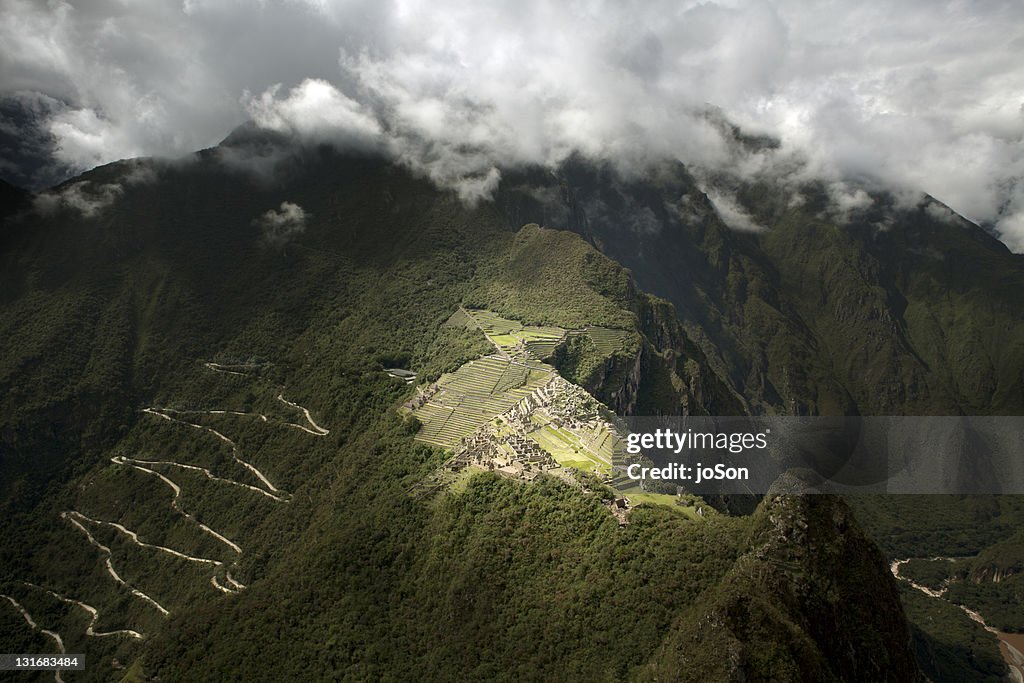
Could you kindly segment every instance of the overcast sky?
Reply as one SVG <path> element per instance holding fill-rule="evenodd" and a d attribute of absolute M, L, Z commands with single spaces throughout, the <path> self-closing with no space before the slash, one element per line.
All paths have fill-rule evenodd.
<path fill-rule="evenodd" d="M 511 2 L 264 0 L 113 1 L 0 0 L 0 93 L 35 117 L 0 119 L 0 127 L 51 155 L 51 165 L 80 170 L 117 159 L 143 155 L 177 156 L 215 144 L 240 123 L 253 118 L 261 125 L 354 144 L 385 144 L 440 182 L 455 183 L 468 192 L 487 190 L 497 179 L 493 166 L 520 161 L 555 163 L 574 149 L 632 164 L 666 154 L 699 165 L 731 164 L 716 133 L 691 112 L 709 103 L 746 128 L 775 135 L 784 143 L 779 155 L 804 159 L 805 173 L 829 179 L 876 179 L 895 186 L 929 192 L 973 220 L 995 225 L 1011 248 L 1024 252 L 1024 6 L 1020 0 L 873 0 L 849 1 L 758 0 L 615 2 Z M 53 137 L 44 145 L 32 125 Z M 17 162 L 0 159 L 2 174 Z"/>

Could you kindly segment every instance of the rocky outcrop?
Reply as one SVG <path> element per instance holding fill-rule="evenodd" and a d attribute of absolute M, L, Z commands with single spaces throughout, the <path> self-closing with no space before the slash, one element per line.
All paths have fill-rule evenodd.
<path fill-rule="evenodd" d="M 699 347 L 691 342 L 670 303 L 638 292 L 634 299 L 636 319 L 636 339 L 627 348 L 603 357 L 581 336 L 570 336 L 556 349 L 552 362 L 563 375 L 582 386 L 620 415 L 733 415 L 746 413 L 742 401 L 717 374 Z"/>
<path fill-rule="evenodd" d="M 642 377 L 643 359 L 645 354 L 646 346 L 642 345 L 630 364 L 628 356 L 615 354 L 609 357 L 601 372 L 599 381 L 595 383 L 595 389 L 601 393 L 608 392 L 608 405 L 619 415 L 632 415 L 636 413 L 638 394 Z M 624 378 L 619 378 L 624 374 Z"/>
<path fill-rule="evenodd" d="M 984 566 L 972 570 L 969 579 L 976 584 L 987 583 L 999 583 L 1019 572 L 1014 568 L 1002 568 L 994 566 Z"/>
<path fill-rule="evenodd" d="M 879 550 L 859 531 L 848 508 L 840 499 L 824 496 L 780 496 L 765 500 L 753 517 L 754 528 L 748 548 L 720 584 L 711 588 L 679 620 L 647 670 L 651 680 L 698 680 L 696 672 L 701 672 L 700 680 L 755 681 L 796 680 L 833 681 L 924 681 L 912 653 L 910 630 L 899 604 L 897 588 Z"/>
<path fill-rule="evenodd" d="M 876 414 L 1019 414 L 1024 394 L 1024 347 L 1017 343 L 992 343 L 992 329 L 1004 340 L 1019 339 L 1024 330 L 1018 310 L 1024 287 L 1019 258 L 981 229 L 927 197 L 911 208 L 891 194 L 878 193 L 860 216 L 836 217 L 826 189 L 813 183 L 797 189 L 733 181 L 736 198 L 765 231 L 744 233 L 728 228 L 703 189 L 708 179 L 697 180 L 681 163 L 658 163 L 637 176 L 625 178 L 606 165 L 574 157 L 552 174 L 510 174 L 503 182 L 498 207 L 526 221 L 541 216 L 549 226 L 576 231 L 607 256 L 633 270 L 638 286 L 673 303 L 690 339 L 698 344 L 715 374 L 743 399 L 747 412 L 809 415 Z"/>

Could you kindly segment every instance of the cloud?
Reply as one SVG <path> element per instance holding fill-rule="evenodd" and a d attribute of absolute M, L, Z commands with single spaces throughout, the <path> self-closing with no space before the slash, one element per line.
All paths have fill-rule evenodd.
<path fill-rule="evenodd" d="M 847 223 L 853 214 L 870 208 L 874 202 L 870 195 L 861 187 L 852 187 L 843 181 L 836 181 L 829 184 L 826 188 L 831 202 L 831 218 L 840 223 Z"/>
<path fill-rule="evenodd" d="M 134 159 L 124 163 L 118 183 L 97 183 L 86 179 L 41 192 L 34 197 L 33 208 L 42 215 L 49 216 L 62 211 L 77 212 L 82 218 L 91 219 L 100 215 L 124 194 L 125 186 L 135 186 L 155 183 L 159 178 L 161 162 L 148 159 Z"/>
<path fill-rule="evenodd" d="M 67 178 L 74 170 L 56 159 L 56 140 L 46 128 L 48 121 L 67 107 L 64 103 L 54 98 L 35 92 L 16 91 L 0 96 L 0 176 L 20 187 L 35 188 L 52 186 Z"/>
<path fill-rule="evenodd" d="M 1004 213 L 999 221 L 998 228 L 1003 237 L 1003 240 L 1010 249 L 1017 253 L 1024 253 L 1024 209 L 1016 209 L 1013 213 L 1007 212 Z"/>
<path fill-rule="evenodd" d="M 123 188 L 120 184 L 110 183 L 98 185 L 89 181 L 81 181 L 70 185 L 58 190 L 54 190 L 42 193 L 36 196 L 34 202 L 34 208 L 43 215 L 51 215 L 62 210 L 69 210 L 79 213 L 82 218 L 93 218 L 100 214 L 103 210 L 112 205 L 123 192 Z"/>
<path fill-rule="evenodd" d="M 723 193 L 708 189 L 706 193 L 716 212 L 725 224 L 735 230 L 746 232 L 760 232 L 765 230 L 764 226 L 759 225 L 734 199 Z"/>
<path fill-rule="evenodd" d="M 376 119 L 365 111 L 363 106 L 346 96 L 331 84 L 321 79 L 306 79 L 283 98 L 276 97 L 282 85 L 277 83 L 258 97 L 245 94 L 246 108 L 256 125 L 262 128 L 309 138 L 334 141 L 347 146 L 370 145 L 380 137 L 382 130 Z"/>
<path fill-rule="evenodd" d="M 1016 0 L 942 1 L 743 0 L 559 3 L 536 0 L 478 3 L 414 0 L 262 0 L 190 0 L 178 5 L 154 1 L 79 3 L 0 0 L 0 93 L 38 93 L 63 104 L 41 117 L 40 128 L 53 139 L 52 163 L 79 169 L 134 155 L 178 155 L 213 145 L 248 117 L 271 129 L 343 144 L 378 147 L 469 200 L 487 195 L 500 178 L 498 168 L 528 163 L 555 164 L 576 149 L 588 157 L 613 159 L 627 173 L 655 157 L 670 156 L 694 167 L 817 178 L 867 192 L 879 186 L 929 193 L 972 220 L 995 227 L 1015 249 L 1024 245 L 1024 66 L 1024 6 Z M 738 155 L 704 113 L 713 104 L 747 131 L 778 136 L 781 147 Z M 863 195 L 841 189 L 831 194 L 839 212 L 855 210 Z"/>
<path fill-rule="evenodd" d="M 924 208 L 927 215 L 935 220 L 955 225 L 960 219 L 949 208 L 942 204 L 937 202 L 928 202 Z"/>
<path fill-rule="evenodd" d="M 271 209 L 253 221 L 254 225 L 260 228 L 263 239 L 268 243 L 274 246 L 281 246 L 291 241 L 294 237 L 303 233 L 306 228 L 306 222 L 308 215 L 302 207 L 294 203 L 286 201 L 281 204 L 279 209 Z"/>

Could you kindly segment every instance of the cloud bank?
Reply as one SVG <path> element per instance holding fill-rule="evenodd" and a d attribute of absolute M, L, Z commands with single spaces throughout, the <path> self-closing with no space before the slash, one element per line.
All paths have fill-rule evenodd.
<path fill-rule="evenodd" d="M 378 145 L 467 198 L 485 196 L 499 180 L 497 166 L 526 162 L 555 163 L 574 150 L 618 161 L 628 168 L 653 157 L 672 156 L 694 165 L 737 165 L 742 172 L 772 169 L 798 158 L 804 171 L 832 183 L 877 181 L 929 193 L 973 220 L 994 226 L 1012 248 L 1024 252 L 1024 6 L 1018 0 L 932 1 L 751 0 L 618 2 L 539 2 L 458 3 L 447 1 L 189 0 L 177 5 L 160 2 L 0 0 L 0 96 L 45 97 L 62 104 L 42 111 L 39 124 L 51 141 L 51 163 L 78 169 L 137 155 L 179 155 L 214 144 L 249 117 L 265 127 L 359 146 Z M 702 110 L 713 104 L 746 130 L 774 135 L 782 141 L 780 149 L 738 161 Z M 846 191 L 848 209 L 863 201 L 853 189 Z"/>
<path fill-rule="evenodd" d="M 123 193 L 123 188 L 120 184 L 112 183 L 97 185 L 89 181 L 80 181 L 58 190 L 43 192 L 36 196 L 34 202 L 35 209 L 44 215 L 50 215 L 63 209 L 76 212 L 85 218 L 93 218 L 115 202 L 118 197 Z"/>
<path fill-rule="evenodd" d="M 294 203 L 286 201 L 281 204 L 279 209 L 270 209 L 252 222 L 260 229 L 263 239 L 269 244 L 275 246 L 282 246 L 290 241 L 296 236 L 305 232 L 308 214 L 302 207 Z"/>

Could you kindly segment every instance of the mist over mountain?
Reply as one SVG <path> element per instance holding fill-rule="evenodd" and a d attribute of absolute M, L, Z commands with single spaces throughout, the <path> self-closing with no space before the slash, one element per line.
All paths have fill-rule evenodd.
<path fill-rule="evenodd" d="M 576 155 L 560 165 L 505 168 L 491 198 L 468 202 L 454 189 L 440 189 L 380 148 L 353 152 L 245 125 L 220 145 L 175 162 L 141 159 L 102 166 L 34 198 L 11 187 L 3 238 L 4 348 L 3 505 L 13 523 L 4 527 L 3 594 L 95 657 L 97 678 L 127 663 L 144 676 L 196 677 L 199 650 L 205 675 L 265 677 L 330 671 L 353 679 L 415 670 L 429 678 L 576 675 L 726 679 L 788 670 L 795 679 L 913 680 L 922 666 L 942 681 L 1001 667 L 989 641 L 950 650 L 925 615 L 908 625 L 882 556 L 842 500 L 776 497 L 702 501 L 666 496 L 636 508 L 623 532 L 607 509 L 603 484 L 585 495 L 554 478 L 525 483 L 484 473 L 460 489 L 416 493 L 443 467 L 446 452 L 413 439 L 431 426 L 401 418 L 395 407 L 484 353 L 491 341 L 447 321 L 464 306 L 546 328 L 622 330 L 630 341 L 609 350 L 586 337 L 567 337 L 550 356 L 558 373 L 619 414 L 1016 414 L 1023 407 L 1022 259 L 978 227 L 926 197 L 915 207 L 886 192 L 843 208 L 820 182 L 799 187 L 800 203 L 772 186 L 707 175 L 702 181 L 671 159 L 634 174 Z M 83 635 L 76 613 L 45 590 L 98 609 L 102 626 L 146 634 L 100 642 Z M 326 633 L 350 655 L 300 670 L 272 653 L 297 647 L 314 659 Z M 972 522 L 988 531 L 977 543 L 999 543 L 1018 510 L 981 509 Z M 102 569 L 105 556 L 128 586 L 142 592 L 170 615 L 126 596 Z M 4 636 L 35 649 L 16 613 L 4 613 Z M 881 507 L 857 510 L 882 539 L 893 539 Z M 26 556 L 20 540 L 26 528 L 48 539 L 43 557 Z M 547 643 L 556 650 L 523 660 L 521 643 Z M 575 632 L 573 648 L 540 635 L 553 628 Z M 594 597 L 584 614 L 566 607 L 580 589 Z M 384 589 L 396 596 L 387 611 L 365 603 Z M 497 629 L 485 627 L 479 605 L 501 614 Z M 414 374 L 414 387 L 384 371 L 396 366 Z M 252 635 L 241 640 L 220 635 L 241 622 Z M 614 626 L 626 613 L 638 624 L 627 636 Z M 311 423 L 294 422 L 289 401 L 306 410 Z M 709 565 L 704 543 L 729 548 Z M 220 455 L 208 427 L 233 445 Z M 757 228 L 729 226 L 739 213 Z M 203 532 L 200 522 L 241 551 Z"/>
<path fill-rule="evenodd" d="M 0 0 L 0 520 L 0 652 L 88 656 L 87 670 L 25 674 L 26 679 L 79 681 L 278 680 L 995 681 L 1024 672 L 1019 633 L 1024 633 L 1024 496 L 1004 495 L 1006 454 L 960 416 L 1013 419 L 1024 411 L 1024 69 L 1024 12 L 1018 2 L 801 3 L 795 0 L 561 4 L 187 0 L 181 4 Z M 721 416 L 783 417 L 813 427 L 821 416 L 950 416 L 942 430 L 911 426 L 882 446 L 907 482 L 929 463 L 929 445 L 949 440 L 956 455 L 933 479 L 972 496 L 810 495 L 819 474 L 799 469 L 705 495 L 682 479 L 636 479 L 629 471 L 662 463 L 626 448 L 629 418 L 718 421 Z M 879 444 L 844 433 L 811 434 L 809 459 L 839 471 Z M 782 437 L 767 457 L 794 463 Z"/>
<path fill-rule="evenodd" d="M 1021 250 L 1023 83 L 1017 60 L 1024 37 L 1019 3 L 847 3 L 752 2 L 565 5 L 502 3 L 473 8 L 433 3 L 265 3 L 247 9 L 229 2 L 139 3 L 115 11 L 105 3 L 40 5 L 22 0 L 5 0 L 0 69 L 3 96 L 62 102 L 37 120 L 47 158 L 29 163 L 84 170 L 117 159 L 153 155 L 175 157 L 215 143 L 248 118 L 268 127 L 344 144 L 381 144 L 441 184 L 459 187 L 468 198 L 486 195 L 497 183 L 496 169 L 528 163 L 554 167 L 574 152 L 634 169 L 663 157 L 718 170 L 847 183 L 930 194 L 971 220 L 992 227 L 1013 250 Z M 781 145 L 736 159 L 718 128 L 703 115 L 709 102 L 746 130 L 775 137 Z M 15 174 L 45 183 L 26 169 Z"/>
<path fill-rule="evenodd" d="M 486 195 L 467 197 L 465 184 L 451 189 L 466 207 L 493 206 L 511 230 L 530 222 L 575 231 L 608 256 L 633 269 L 640 286 L 673 302 L 693 339 L 697 341 L 747 411 L 802 414 L 1014 414 L 1024 395 L 1021 364 L 1024 331 L 1015 313 L 1022 294 L 1022 260 L 986 232 L 928 196 L 857 188 L 845 184 L 764 176 L 752 180 L 726 171 L 712 172 L 667 159 L 638 170 L 622 170 L 613 163 L 574 155 L 555 167 L 522 165 L 498 170 Z M 312 142 L 304 136 L 266 130 L 251 123 L 237 129 L 220 146 L 180 161 L 139 160 L 116 165 L 117 172 L 88 175 L 35 197 L 34 212 L 46 215 L 60 212 L 92 219 L 118 212 L 123 193 L 132 188 L 158 193 L 164 178 L 186 173 L 195 165 L 210 167 L 261 191 L 295 183 L 335 145 Z M 306 230 L 309 204 L 285 200 L 248 220 L 268 243 L 283 245 Z M 709 112 L 705 117 L 722 127 L 737 155 L 776 146 L 771 138 L 751 138 Z M 359 154 L 405 167 L 407 162 L 385 146 L 368 144 Z M 958 319 L 957 335 L 945 333 L 940 320 Z M 891 391 L 880 388 L 899 376 Z M 765 338 L 765 326 L 773 331 L 770 344 Z"/>

